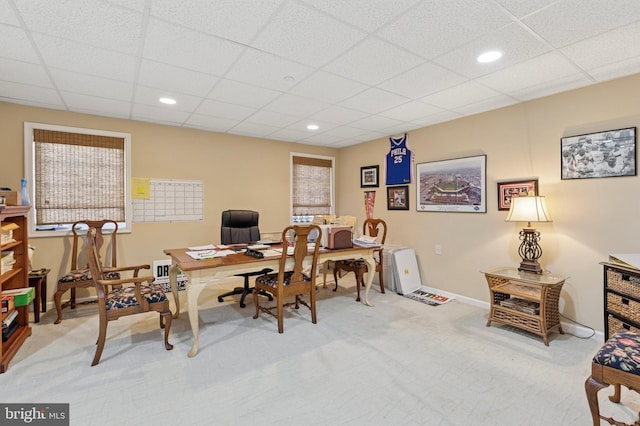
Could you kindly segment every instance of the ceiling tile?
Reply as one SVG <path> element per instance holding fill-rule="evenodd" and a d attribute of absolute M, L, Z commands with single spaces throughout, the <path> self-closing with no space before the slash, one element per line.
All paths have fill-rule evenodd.
<path fill-rule="evenodd" d="M 366 33 L 344 24 L 309 7 L 292 2 L 288 2 L 266 26 L 258 35 L 251 45 L 257 48 L 284 57 L 294 58 L 301 63 L 314 66 L 322 66 L 354 45 L 365 37 Z"/>
<path fill-rule="evenodd" d="M 360 0 L 338 1 L 314 0 L 302 0 L 306 3 L 321 11 L 328 13 L 337 19 L 345 21 L 350 24 L 370 32 L 375 31 L 383 25 L 388 23 L 405 11 L 410 7 L 418 2 L 418 0 Z"/>
<path fill-rule="evenodd" d="M 191 114 L 184 124 L 186 126 L 206 130 L 218 132 L 226 132 L 238 124 L 238 120 L 231 119 L 211 116 L 210 115 L 196 114 Z"/>
<path fill-rule="evenodd" d="M 13 60 L 0 58 L 0 80 L 19 83 L 36 86 L 54 88 L 48 75 L 42 66 Z"/>
<path fill-rule="evenodd" d="M 179 111 L 192 112 L 196 110 L 202 103 L 205 98 L 178 93 L 165 89 L 153 88 L 141 86 L 136 86 L 134 102 L 137 104 L 142 104 Z M 159 102 L 159 99 L 164 97 L 173 98 L 177 102 L 173 105 L 166 105 Z"/>
<path fill-rule="evenodd" d="M 167 124 L 171 123 L 174 125 L 181 125 L 185 122 L 189 115 L 190 114 L 186 112 L 173 110 L 166 108 L 152 106 L 139 104 L 134 104 L 132 109 L 131 118 L 135 120 L 148 121 Z"/>
<path fill-rule="evenodd" d="M 255 113 L 256 109 L 248 107 L 221 102 L 209 99 L 205 99 L 197 109 L 195 113 L 206 115 L 237 120 L 243 120 Z"/>
<path fill-rule="evenodd" d="M 382 83 L 378 87 L 401 95 L 412 99 L 416 99 L 445 89 L 461 83 L 465 80 L 458 72 L 451 71 L 431 62 L 427 62 Z"/>
<path fill-rule="evenodd" d="M 383 117 L 390 118 L 401 121 L 414 121 L 422 117 L 442 112 L 443 109 L 417 101 L 411 101 L 377 114 Z"/>
<path fill-rule="evenodd" d="M 317 135 L 311 136 L 304 140 L 304 144 L 308 144 L 326 146 L 333 146 L 333 145 L 344 141 L 344 139 L 339 137 L 326 134 L 321 134 Z"/>
<path fill-rule="evenodd" d="M 141 41 L 141 29 L 143 17 L 141 13 L 100 1 L 84 0 L 58 0 L 54 1 L 42 0 L 13 0 L 19 11 L 28 29 L 42 33 L 102 48 L 130 54 L 136 53 Z M 54 15 L 58 19 L 51 19 Z"/>
<path fill-rule="evenodd" d="M 460 74 L 468 78 L 474 78 L 485 75 L 543 54 L 549 51 L 550 47 L 517 24 L 511 24 L 500 28 L 496 31 L 479 38 L 463 46 L 434 59 L 435 62 L 448 69 L 455 70 Z M 490 63 L 479 63 L 476 58 L 481 54 L 490 50 L 497 50 L 502 52 L 503 56 L 497 61 Z"/>
<path fill-rule="evenodd" d="M 517 18 L 521 18 L 532 13 L 550 5 L 558 1 L 559 0 L 494 0 L 500 4 L 504 7 Z"/>
<path fill-rule="evenodd" d="M 306 132 L 302 131 L 295 130 L 289 129 L 281 129 L 269 135 L 271 138 L 275 138 L 279 140 L 294 142 L 299 142 L 305 139 L 309 136 Z"/>
<path fill-rule="evenodd" d="M 47 105 L 64 106 L 64 105 L 57 91 L 52 89 L 12 82 L 4 81 L 0 81 L 0 96 L 4 101 L 11 102 L 15 99 L 19 103 L 23 103 L 20 101 L 25 101 L 38 103 L 42 105 Z"/>
<path fill-rule="evenodd" d="M 425 103 L 445 109 L 452 110 L 470 104 L 474 104 L 482 101 L 500 96 L 498 92 L 473 81 L 470 81 L 459 85 L 425 97 L 421 98 L 420 101 Z"/>
<path fill-rule="evenodd" d="M 426 126 L 449 121 L 463 117 L 463 114 L 453 111 L 443 111 L 438 113 L 437 113 L 426 116 L 413 121 L 415 123 L 421 126 Z"/>
<path fill-rule="evenodd" d="M 493 2 L 470 0 L 448 0 L 445 7 L 440 0 L 425 0 L 388 26 L 381 29 L 377 34 L 384 39 L 401 46 L 425 58 L 430 59 L 440 55 L 511 22 L 511 17 Z"/>
<path fill-rule="evenodd" d="M 463 115 L 472 115 L 512 105 L 518 102 L 516 99 L 503 95 L 499 95 L 487 99 L 483 99 L 477 102 L 472 103 L 460 106 L 455 108 L 455 111 Z"/>
<path fill-rule="evenodd" d="M 374 114 L 378 113 L 409 101 L 408 98 L 375 88 L 372 88 L 356 95 L 340 103 L 340 106 Z"/>
<path fill-rule="evenodd" d="M 227 78 L 255 85 L 261 87 L 274 90 L 285 91 L 289 90 L 297 81 L 301 81 L 313 72 L 313 68 L 266 53 L 253 49 L 247 49 L 237 62 L 233 66 L 225 76 Z"/>
<path fill-rule="evenodd" d="M 248 118 L 247 118 L 246 122 L 257 124 L 261 124 L 273 126 L 279 128 L 288 126 L 300 120 L 300 117 L 287 114 L 277 112 L 269 111 L 263 109 L 255 113 Z"/>
<path fill-rule="evenodd" d="M 345 55 L 338 58 L 324 67 L 324 70 L 332 72 L 353 80 L 367 84 L 374 85 L 411 69 L 424 61 L 419 57 L 376 38 L 369 38 L 356 46 Z"/>
<path fill-rule="evenodd" d="M 321 120 L 337 124 L 345 124 L 364 118 L 369 114 L 363 112 L 338 106 L 331 106 L 323 110 L 315 113 L 314 113 L 312 117 Z"/>
<path fill-rule="evenodd" d="M 606 64 L 597 68 L 591 69 L 589 73 L 592 77 L 598 81 L 604 81 L 627 76 L 636 72 L 640 67 L 640 55 L 632 58 L 611 64 Z"/>
<path fill-rule="evenodd" d="M 33 63 L 40 63 L 39 59 L 33 47 L 26 34 L 22 29 L 0 24 L 0 40 L 3 40 L 0 44 L 0 57 Z"/>
<path fill-rule="evenodd" d="M 208 74 L 222 76 L 237 59 L 246 48 L 242 45 L 209 35 L 203 34 L 158 20 L 151 18 L 148 25 L 143 53 L 144 58 L 181 67 Z"/>
<path fill-rule="evenodd" d="M 19 26 L 21 25 L 12 8 L 10 5 L 8 0 L 0 0 L 0 24 L 9 24 L 15 26 Z"/>
<path fill-rule="evenodd" d="M 61 92 L 61 94 L 68 108 L 94 114 L 98 114 L 128 118 L 130 113 L 130 101 L 125 101 L 73 93 Z"/>
<path fill-rule="evenodd" d="M 634 23 L 583 41 L 574 44 L 561 49 L 562 52 L 579 66 L 587 71 L 609 65 L 613 65 L 618 62 L 622 62 L 640 55 L 640 23 Z M 614 50 L 610 46 L 617 46 Z"/>
<path fill-rule="evenodd" d="M 390 127 L 403 124 L 401 121 L 377 115 L 371 115 L 360 120 L 350 123 L 349 127 L 359 127 L 371 131 L 381 131 Z"/>
<path fill-rule="evenodd" d="M 306 98 L 288 94 L 284 94 L 273 101 L 266 106 L 265 107 L 266 110 L 271 111 L 298 116 L 312 115 L 328 106 L 327 104 Z"/>
<path fill-rule="evenodd" d="M 640 1 L 634 0 L 616 0 L 614 7 L 610 2 L 598 0 L 566 0 L 559 1 L 548 7 L 523 19 L 525 24 L 556 48 L 562 47 L 611 30 L 636 21 L 640 20 Z M 585 9 L 589 13 L 584 13 Z"/>
<path fill-rule="evenodd" d="M 530 60 L 496 72 L 492 74 L 478 79 L 477 81 L 502 93 L 510 93 L 537 86 L 561 78 L 577 74 L 580 72 L 573 64 L 560 54 L 553 52 L 534 58 Z"/>
<path fill-rule="evenodd" d="M 58 89 L 64 92 L 74 93 L 110 99 L 120 100 L 130 102 L 133 97 L 133 84 L 99 77 L 92 76 L 64 70 L 52 69 L 51 74 Z"/>
<path fill-rule="evenodd" d="M 154 0 L 151 4 L 151 16 L 157 17 L 167 21 L 171 21 L 188 28 L 217 36 L 244 44 L 248 44 L 265 24 L 283 2 L 283 0 L 230 0 L 200 1 Z"/>
<path fill-rule="evenodd" d="M 335 136 L 341 138 L 348 138 L 346 139 L 353 138 L 362 135 L 369 132 L 363 129 L 354 127 L 346 126 L 340 126 L 333 129 L 323 132 L 328 135 Z"/>
<path fill-rule="evenodd" d="M 165 64 L 143 59 L 140 68 L 138 76 L 138 84 L 149 87 L 160 88 L 173 92 L 186 94 L 203 97 L 210 91 L 219 78 L 215 76 L 171 65 Z"/>
<path fill-rule="evenodd" d="M 330 103 L 335 103 L 354 95 L 368 88 L 368 86 L 346 78 L 330 73 L 323 71 L 318 71 L 296 85 L 289 90 L 289 93 L 305 97 L 316 99 Z"/>
<path fill-rule="evenodd" d="M 226 79 L 221 79 L 209 94 L 208 98 L 233 104 L 254 107 L 262 107 L 275 99 L 282 94 L 282 92 L 255 86 L 248 84 Z"/>
<path fill-rule="evenodd" d="M 134 57 L 117 52 L 93 47 L 79 43 L 39 34 L 33 34 L 34 40 L 46 64 L 51 67 L 128 82 L 133 82 L 135 73 L 136 61 Z"/>

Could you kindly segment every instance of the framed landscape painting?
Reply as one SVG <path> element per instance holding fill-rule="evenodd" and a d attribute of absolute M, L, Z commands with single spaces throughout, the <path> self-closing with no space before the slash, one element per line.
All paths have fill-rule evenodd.
<path fill-rule="evenodd" d="M 475 156 L 417 164 L 417 174 L 418 179 L 417 192 L 417 211 L 486 213 L 486 155 Z"/>
<path fill-rule="evenodd" d="M 629 176 L 636 176 L 636 127 L 625 128 L 561 138 L 561 179 L 578 179 L 612 177 Z"/>

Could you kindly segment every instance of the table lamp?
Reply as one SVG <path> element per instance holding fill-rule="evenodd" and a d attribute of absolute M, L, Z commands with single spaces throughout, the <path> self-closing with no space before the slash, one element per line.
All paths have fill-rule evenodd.
<path fill-rule="evenodd" d="M 505 221 L 514 222 L 527 222 L 527 226 L 518 234 L 521 241 L 518 251 L 522 261 L 518 270 L 523 271 L 541 274 L 543 271 L 538 261 L 542 254 L 542 250 L 538 242 L 540 238 L 540 233 L 531 227 L 531 222 L 550 222 L 552 221 L 547 208 L 545 198 L 540 196 L 512 197 L 509 212 Z"/>

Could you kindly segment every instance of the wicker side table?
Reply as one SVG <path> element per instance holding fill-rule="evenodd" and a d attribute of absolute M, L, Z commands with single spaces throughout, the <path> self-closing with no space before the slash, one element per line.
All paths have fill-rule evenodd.
<path fill-rule="evenodd" d="M 548 337 L 551 330 L 557 326 L 560 334 L 564 334 L 561 326 L 559 312 L 559 299 L 562 287 L 567 278 L 548 273 L 537 274 L 506 268 L 500 268 L 487 271 L 483 271 L 489 287 L 490 295 L 490 311 L 487 326 L 491 325 L 492 321 L 496 321 L 522 329 L 541 336 L 546 346 L 549 345 Z"/>

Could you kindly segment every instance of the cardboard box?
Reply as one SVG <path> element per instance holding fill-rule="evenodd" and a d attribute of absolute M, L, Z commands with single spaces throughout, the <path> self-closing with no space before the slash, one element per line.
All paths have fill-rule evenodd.
<path fill-rule="evenodd" d="M 0 196 L 4 196 L 5 197 L 6 205 L 9 206 L 16 206 L 21 205 L 21 196 L 19 191 L 14 191 L 0 190 Z"/>
<path fill-rule="evenodd" d="M 16 307 L 29 305 L 33 300 L 35 296 L 35 290 L 32 286 L 27 288 L 23 288 L 7 290 L 2 290 L 2 297 L 9 296 L 13 297 L 14 306 Z"/>
<path fill-rule="evenodd" d="M 13 298 L 12 296 L 4 296 L 3 294 L 1 301 L 1 305 L 2 307 L 1 311 L 2 313 L 6 313 L 14 309 L 14 305 Z"/>

